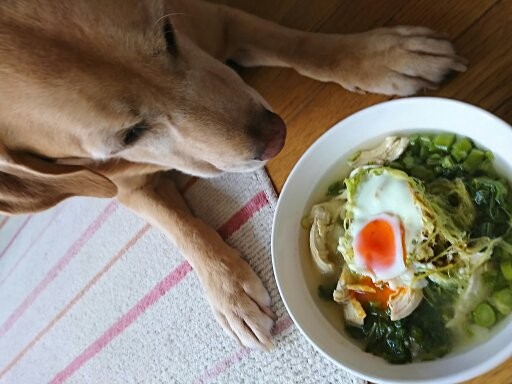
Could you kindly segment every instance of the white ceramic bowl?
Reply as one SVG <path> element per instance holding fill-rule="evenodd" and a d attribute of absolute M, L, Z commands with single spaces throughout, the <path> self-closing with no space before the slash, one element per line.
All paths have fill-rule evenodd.
<path fill-rule="evenodd" d="M 377 383 L 426 383 L 430 384 L 457 383 L 477 376 L 495 367 L 512 356 L 512 323 L 509 318 L 495 327 L 491 338 L 464 351 L 454 352 L 438 360 L 401 365 L 391 365 L 381 358 L 366 353 L 331 323 L 320 309 L 315 287 L 307 284 L 305 269 L 310 266 L 306 231 L 302 230 L 300 224 L 301 219 L 322 196 L 317 185 L 323 185 L 322 192 L 329 183 L 326 175 L 337 172 L 338 176 L 345 176 L 341 172 L 348 156 L 358 149 L 366 147 L 391 134 L 430 130 L 449 131 L 472 138 L 477 144 L 493 151 L 499 168 L 508 175 L 512 175 L 512 127 L 490 113 L 471 105 L 449 99 L 421 97 L 390 101 L 370 107 L 358 112 L 335 125 L 309 148 L 293 169 L 281 193 L 275 214 L 272 237 L 272 252 L 274 271 L 280 292 L 289 313 L 298 327 L 313 346 L 330 360 L 353 374 Z"/>

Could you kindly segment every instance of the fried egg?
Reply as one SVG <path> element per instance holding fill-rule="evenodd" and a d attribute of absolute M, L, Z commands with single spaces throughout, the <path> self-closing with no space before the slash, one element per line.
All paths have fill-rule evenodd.
<path fill-rule="evenodd" d="M 354 196 L 351 196 L 352 205 L 351 209 L 352 221 L 349 229 L 352 234 L 354 257 L 349 266 L 355 272 L 371 277 L 374 282 L 387 282 L 402 275 L 408 275 L 407 264 L 407 256 L 414 251 L 414 245 L 421 241 L 421 236 L 423 227 L 422 212 L 419 206 L 415 202 L 414 194 L 407 180 L 383 168 L 377 172 L 368 172 L 360 182 Z"/>

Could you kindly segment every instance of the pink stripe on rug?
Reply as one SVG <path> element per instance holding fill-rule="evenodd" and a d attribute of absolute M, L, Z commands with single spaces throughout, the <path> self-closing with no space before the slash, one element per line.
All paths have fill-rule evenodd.
<path fill-rule="evenodd" d="M 292 325 L 293 325 L 293 321 L 290 316 L 287 313 L 280 321 L 276 322 L 276 323 L 271 333 L 275 336 L 279 335 L 286 330 Z"/>
<path fill-rule="evenodd" d="M 0 372 L 0 379 L 22 359 L 28 351 L 32 348 L 58 323 L 85 295 L 127 252 L 149 231 L 151 227 L 149 224 L 145 224 L 108 262 L 87 284 L 84 288 L 83 288 L 74 296 L 72 300 L 67 303 L 65 307 L 61 309 L 55 317 L 13 358 Z"/>
<path fill-rule="evenodd" d="M 115 201 L 111 201 L 96 219 L 72 245 L 52 269 L 48 272 L 44 278 L 32 291 L 3 324 L 0 328 L 0 337 L 4 336 L 15 323 L 31 305 L 41 293 L 79 252 L 81 249 L 93 236 L 101 227 L 110 216 L 118 207 Z"/>
<path fill-rule="evenodd" d="M 67 379 L 84 364 L 98 353 L 116 337 L 118 336 L 153 304 L 178 283 L 193 269 L 188 262 L 184 261 L 160 282 L 124 315 L 115 323 L 102 335 L 53 378 L 50 383 L 61 383 Z M 253 198 L 241 209 L 230 218 L 221 228 L 226 227 L 221 234 L 225 238 L 230 236 L 245 223 L 260 209 L 269 203 L 263 192 L 260 192 Z M 232 225 L 226 226 L 227 223 L 234 221 L 236 217 L 236 225 Z M 263 200 L 259 196 L 263 194 L 264 196 Z"/>
<path fill-rule="evenodd" d="M 262 208 L 269 204 L 269 202 L 264 191 L 262 191 L 256 195 L 240 210 L 236 213 L 223 225 L 218 229 L 218 233 L 225 239 L 235 232 L 247 221 L 247 217 L 251 217 Z"/>
<path fill-rule="evenodd" d="M 145 295 L 141 300 L 124 315 L 101 336 L 68 365 L 65 369 L 58 373 L 50 382 L 51 384 L 62 383 L 76 371 L 86 362 L 99 352 L 115 338 L 120 334 L 152 305 L 160 298 L 181 281 L 192 269 L 190 265 L 186 261 L 182 263 Z"/>
<path fill-rule="evenodd" d="M 251 349 L 247 348 L 242 348 L 229 356 L 218 363 L 212 368 L 208 370 L 198 379 L 197 379 L 195 383 L 200 384 L 206 383 L 208 381 L 216 377 L 229 368 L 245 358 L 251 353 Z"/>
<path fill-rule="evenodd" d="M 54 213 L 48 221 L 43 229 L 27 248 L 22 255 L 16 262 L 6 275 L 2 279 L 0 282 L 0 290 L 4 283 L 9 277 L 17 267 L 20 263 L 29 253 L 29 252 L 37 242 L 41 239 L 43 235 L 51 225 L 63 208 L 63 206 L 58 207 Z"/>
<path fill-rule="evenodd" d="M 3 257 L 14 242 L 18 236 L 28 223 L 31 220 L 32 216 L 29 216 L 22 224 L 11 239 L 4 249 L 0 254 L 0 259 Z"/>
<path fill-rule="evenodd" d="M 246 348 L 242 348 L 235 352 L 231 354 L 220 361 L 211 368 L 205 371 L 195 382 L 197 384 L 203 384 L 208 382 L 212 380 L 224 372 L 228 369 L 236 364 L 251 354 L 253 350 Z M 293 321 L 289 315 L 285 315 L 282 319 L 277 322 L 276 323 L 272 331 L 273 336 L 278 336 L 292 325 Z"/>

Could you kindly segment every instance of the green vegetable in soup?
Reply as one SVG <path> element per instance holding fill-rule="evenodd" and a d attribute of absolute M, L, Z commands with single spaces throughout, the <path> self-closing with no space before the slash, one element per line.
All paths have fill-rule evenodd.
<path fill-rule="evenodd" d="M 512 312 L 512 289 L 508 288 L 495 292 L 492 296 L 492 303 L 501 314 L 506 315 Z"/>
<path fill-rule="evenodd" d="M 496 315 L 494 311 L 490 305 L 486 303 L 482 303 L 477 306 L 473 312 L 473 316 L 474 322 L 478 325 L 483 327 L 490 328 L 496 321 Z"/>
<path fill-rule="evenodd" d="M 447 156 L 444 156 L 441 162 L 441 167 L 447 170 L 451 171 L 455 169 L 456 165 L 454 161 L 450 155 L 445 155 Z"/>
<path fill-rule="evenodd" d="M 512 261 L 507 261 L 509 260 L 505 261 L 502 261 L 500 264 L 500 269 L 503 275 L 506 280 L 512 281 Z"/>
<path fill-rule="evenodd" d="M 472 143 L 469 139 L 465 138 L 459 138 L 454 144 L 451 151 L 451 155 L 459 162 L 462 162 L 468 155 L 473 147 Z"/>
<path fill-rule="evenodd" d="M 410 169 L 410 173 L 412 176 L 426 181 L 430 181 L 434 180 L 435 176 L 434 172 L 426 167 L 427 166 L 419 165 L 415 165 Z"/>
<path fill-rule="evenodd" d="M 436 135 L 434 138 L 434 145 L 439 149 L 445 152 L 448 152 L 455 140 L 455 135 L 453 134 L 448 133 L 444 133 L 442 134 Z"/>
<path fill-rule="evenodd" d="M 398 321 L 391 321 L 388 313 L 382 310 L 379 306 L 369 305 L 365 308 L 367 315 L 362 327 L 347 326 L 347 331 L 353 338 L 365 340 L 365 350 L 375 355 L 383 357 L 389 362 L 395 364 L 401 364 L 408 363 L 414 360 L 432 360 L 443 356 L 450 352 L 453 346 L 453 339 L 450 332 L 446 327 L 443 316 L 447 315 L 445 310 L 451 306 L 450 302 L 453 298 L 450 293 L 431 283 L 427 289 L 428 296 L 410 316 Z"/>
<path fill-rule="evenodd" d="M 482 276 L 483 282 L 488 289 L 492 292 L 495 292 L 509 287 L 510 283 L 499 270 L 495 268 L 493 264 L 494 264 L 492 259 L 489 266 L 488 264 L 488 270 L 483 273 Z"/>
<path fill-rule="evenodd" d="M 506 182 L 483 176 L 473 178 L 467 185 L 473 198 L 477 213 L 476 221 L 481 224 L 472 230 L 472 237 L 484 236 L 493 237 L 502 236 L 510 227 L 510 220 L 511 216 L 509 198 L 509 188 Z M 490 228 L 487 223 L 492 224 Z"/>
<path fill-rule="evenodd" d="M 485 154 L 482 150 L 476 149 L 472 149 L 471 151 L 465 159 L 462 165 L 465 171 L 471 174 L 475 173 L 485 158 Z"/>
<path fill-rule="evenodd" d="M 331 196 L 332 197 L 337 196 L 341 194 L 345 188 L 344 182 L 342 181 L 336 181 L 329 186 L 327 192 L 327 196 Z"/>

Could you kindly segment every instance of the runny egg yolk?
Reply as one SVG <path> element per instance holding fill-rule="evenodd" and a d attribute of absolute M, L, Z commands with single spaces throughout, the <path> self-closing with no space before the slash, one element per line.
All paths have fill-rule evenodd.
<path fill-rule="evenodd" d="M 354 292 L 354 296 L 359 302 L 364 303 L 370 303 L 368 302 L 376 303 L 383 309 L 387 307 L 389 296 L 396 291 L 391 290 L 388 285 L 384 285 L 380 287 L 376 286 L 373 282 L 370 277 L 364 277 L 359 280 L 359 284 L 362 284 L 372 288 L 376 291 L 374 292 Z"/>
<path fill-rule="evenodd" d="M 390 215 L 382 214 L 367 222 L 356 235 L 354 243 L 354 248 L 355 262 L 360 268 L 365 269 L 375 276 L 375 280 L 379 280 L 383 281 L 391 279 L 403 273 L 405 269 L 405 251 L 403 230 L 399 219 Z"/>

